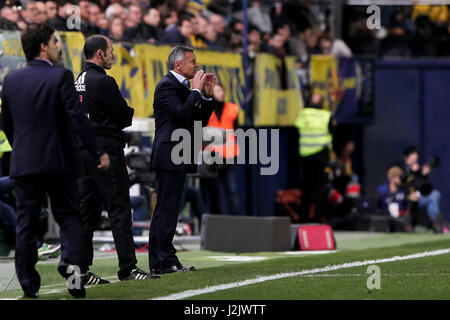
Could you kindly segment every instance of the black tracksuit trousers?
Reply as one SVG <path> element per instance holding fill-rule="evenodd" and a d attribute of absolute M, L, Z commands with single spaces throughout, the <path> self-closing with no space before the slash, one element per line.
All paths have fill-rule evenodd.
<path fill-rule="evenodd" d="M 81 272 L 86 273 L 93 262 L 93 245 L 92 241 L 94 232 L 100 219 L 103 206 L 108 213 L 108 217 L 114 240 L 118 256 L 120 269 L 118 273 L 119 279 L 126 278 L 137 265 L 132 230 L 132 216 L 129 192 L 129 181 L 123 149 L 118 147 L 110 148 L 104 147 L 105 152 L 109 155 L 111 164 L 109 169 L 105 171 L 97 169 L 98 161 L 91 156 L 87 151 L 83 150 L 82 155 L 83 164 L 82 171 L 82 177 L 79 183 L 80 187 L 81 201 L 82 250 L 82 255 Z"/>

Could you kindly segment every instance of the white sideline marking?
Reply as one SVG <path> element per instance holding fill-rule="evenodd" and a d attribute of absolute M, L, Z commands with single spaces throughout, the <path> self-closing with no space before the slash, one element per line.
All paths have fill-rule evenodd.
<path fill-rule="evenodd" d="M 231 262 L 243 262 L 260 261 L 268 259 L 267 257 L 238 256 L 209 256 L 206 258 L 214 259 L 218 261 Z"/>
<path fill-rule="evenodd" d="M 67 289 L 65 284 L 62 284 L 63 288 L 59 289 L 48 290 L 48 289 L 40 291 L 39 290 L 39 295 L 51 294 L 56 293 L 61 293 L 66 291 Z M 99 285 L 85 285 L 85 289 L 89 289 L 97 286 Z M 119 280 L 113 280 L 109 282 L 112 283 L 119 282 Z M 117 278 L 115 277 L 104 277 L 103 279 L 113 278 Z M 49 287 L 53 285 L 50 285 L 46 287 Z M 56 286 L 55 284 L 54 286 Z"/>
<path fill-rule="evenodd" d="M 208 287 L 202 288 L 204 289 L 189 290 L 165 296 L 152 299 L 150 300 L 178 300 L 213 292 L 260 283 L 267 281 L 310 274 L 325 272 L 343 269 L 368 265 L 399 261 L 446 254 L 450 253 L 450 249 L 442 249 L 440 250 L 431 251 L 402 256 L 396 256 L 389 258 L 370 260 L 353 262 L 313 269 L 296 272 L 276 274 L 275 275 L 260 277 L 253 279 L 225 284 Z"/>
<path fill-rule="evenodd" d="M 64 284 L 55 284 L 51 285 L 41 286 L 41 289 L 43 288 L 62 287 L 59 289 L 60 288 L 52 289 L 46 289 L 42 290 L 39 291 L 39 295 L 45 295 L 49 294 L 62 293 L 66 291 L 67 290 L 65 282 Z M 18 300 L 22 297 L 20 296 L 16 297 L 18 298 L 0 298 L 0 300 Z M 111 277 L 103 277 L 103 279 L 117 279 L 117 277 L 113 276 L 109 276 Z M 96 286 L 94 285 L 88 285 L 84 287 L 86 288 L 84 289 L 88 289 L 94 287 Z M 111 283 L 119 282 L 119 280 L 112 280 Z"/>
<path fill-rule="evenodd" d="M 42 286 L 41 285 L 40 289 L 47 288 L 58 287 L 62 287 L 66 288 L 66 284 L 65 282 L 63 283 L 54 284 Z M 109 280 L 113 279 L 117 279 L 117 277 L 115 276 L 110 276 L 106 277 L 102 277 L 102 279 Z M 117 282 L 115 281 L 109 281 L 112 282 Z"/>

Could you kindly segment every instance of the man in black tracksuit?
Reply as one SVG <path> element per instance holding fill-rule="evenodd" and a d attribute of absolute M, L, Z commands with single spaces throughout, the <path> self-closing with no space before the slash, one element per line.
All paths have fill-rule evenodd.
<path fill-rule="evenodd" d="M 135 267 L 137 263 L 132 232 L 132 217 L 129 192 L 129 181 L 123 149 L 125 145 L 125 135 L 122 129 L 131 125 L 134 110 L 129 107 L 121 95 L 119 88 L 114 79 L 106 74 L 105 69 L 110 69 L 114 60 L 113 48 L 111 42 L 108 38 L 98 35 L 87 38 L 84 50 L 87 62 L 84 70 L 78 77 L 75 83 L 75 87 L 79 96 L 79 100 L 88 116 L 96 132 L 98 142 L 110 156 L 111 165 L 109 171 L 101 172 L 95 170 L 96 164 L 86 151 L 82 152 L 83 170 L 80 183 L 81 199 L 82 245 L 83 256 L 81 266 L 82 280 L 84 284 L 103 284 L 109 282 L 88 271 L 93 262 L 93 249 L 92 238 L 101 214 L 103 205 L 107 212 L 119 260 L 119 268 L 118 276 L 120 280 L 157 278 Z"/>

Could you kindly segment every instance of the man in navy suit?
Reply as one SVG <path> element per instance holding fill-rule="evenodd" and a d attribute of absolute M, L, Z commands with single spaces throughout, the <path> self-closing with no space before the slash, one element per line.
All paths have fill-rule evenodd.
<path fill-rule="evenodd" d="M 195 55 L 192 48 L 181 46 L 177 46 L 170 51 L 168 64 L 169 72 L 157 85 L 154 96 L 155 136 L 151 160 L 151 168 L 156 171 L 157 179 L 157 202 L 151 223 L 149 239 L 149 265 L 151 273 L 160 274 L 195 270 L 194 267 L 183 267 L 176 255 L 176 250 L 172 243 L 178 220 L 179 204 L 184 184 L 186 173 L 196 172 L 196 164 L 191 158 L 201 150 L 192 150 L 190 163 L 175 164 L 172 158 L 172 149 L 177 145 L 177 141 L 172 141 L 172 133 L 178 129 L 184 129 L 189 131 L 191 137 L 191 145 L 201 145 L 201 141 L 197 144 L 193 141 L 194 121 L 202 121 L 202 126 L 206 126 L 213 111 L 212 95 L 216 79 L 214 75 L 199 70 Z M 192 91 L 189 82 L 192 78 Z"/>
<path fill-rule="evenodd" d="M 12 147 L 10 175 L 14 180 L 17 202 L 17 216 L 15 261 L 17 276 L 26 297 L 37 297 L 40 286 L 40 277 L 35 268 L 38 259 L 36 242 L 39 231 L 39 214 L 46 192 L 49 196 L 53 215 L 60 227 L 62 254 L 58 270 L 60 274 L 68 279 L 67 284 L 69 292 L 75 297 L 85 297 L 85 291 L 75 267 L 80 263 L 81 234 L 79 210 L 79 200 L 76 176 L 78 161 L 78 136 L 94 158 L 99 160 L 98 168 L 106 170 L 109 166 L 109 156 L 97 146 L 95 133 L 78 102 L 74 87 L 74 78 L 72 72 L 61 67 L 53 66 L 59 61 L 59 50 L 53 28 L 46 24 L 29 26 L 21 37 L 22 47 L 28 61 L 27 67 L 11 72 L 5 77 L 2 94 L 2 110 L 4 122 L 4 130 Z"/>

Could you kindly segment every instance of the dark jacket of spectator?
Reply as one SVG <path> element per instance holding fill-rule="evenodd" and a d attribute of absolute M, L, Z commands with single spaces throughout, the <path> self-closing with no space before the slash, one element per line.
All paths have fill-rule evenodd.
<path fill-rule="evenodd" d="M 67 20 L 57 14 L 54 18 L 49 21 L 49 24 L 54 28 L 59 31 L 70 31 L 67 26 Z"/>
<path fill-rule="evenodd" d="M 98 26 L 93 25 L 88 22 L 82 21 L 81 24 L 81 31 L 86 38 L 92 35 L 101 33 L 100 32 L 100 28 L 96 27 Z"/>
<path fill-rule="evenodd" d="M 18 29 L 18 27 L 16 23 L 12 21 L 6 19 L 2 17 L 0 17 L 0 29 L 13 30 Z"/>
<path fill-rule="evenodd" d="M 176 44 L 185 45 L 189 45 L 190 47 L 191 43 L 190 40 L 183 36 L 177 27 L 173 28 L 167 29 L 162 38 L 161 41 L 165 43 Z"/>
<path fill-rule="evenodd" d="M 148 41 L 149 39 L 153 39 L 157 42 L 161 40 L 163 32 L 160 28 L 149 25 L 148 24 L 144 22 L 139 25 L 138 36 L 139 39 L 147 40 Z"/>

